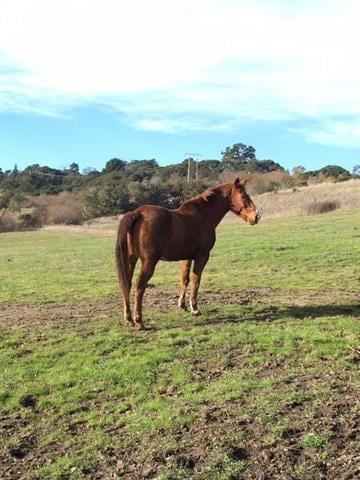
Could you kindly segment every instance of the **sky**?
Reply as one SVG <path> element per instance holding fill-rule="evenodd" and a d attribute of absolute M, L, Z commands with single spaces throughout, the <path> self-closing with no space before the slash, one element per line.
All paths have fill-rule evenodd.
<path fill-rule="evenodd" d="M 161 165 L 181 162 L 189 153 L 197 153 L 202 158 L 220 159 L 222 149 L 239 142 L 254 146 L 259 159 L 271 159 L 290 169 L 299 164 L 312 171 L 328 164 L 338 164 L 351 171 L 353 166 L 360 163 L 360 0 L 62 0 L 0 0 L 0 167 L 4 170 L 36 163 L 62 169 L 74 161 L 82 168 L 103 168 L 107 160 L 116 157 L 126 160 L 155 158 Z"/>

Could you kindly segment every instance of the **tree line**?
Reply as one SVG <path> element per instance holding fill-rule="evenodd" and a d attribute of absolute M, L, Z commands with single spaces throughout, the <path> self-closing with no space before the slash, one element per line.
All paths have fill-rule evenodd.
<path fill-rule="evenodd" d="M 181 163 L 164 166 L 160 166 L 155 159 L 125 161 L 119 158 L 109 159 L 101 171 L 89 167 L 80 172 L 78 164 L 72 163 L 68 168 L 59 169 L 33 164 L 20 171 L 16 166 L 11 170 L 3 171 L 0 167 L 0 214 L 8 209 L 13 210 L 24 204 L 24 199 L 44 194 L 51 195 L 67 192 L 71 193 L 81 207 L 84 217 L 91 217 L 122 213 L 145 203 L 156 204 L 175 209 L 181 202 L 202 190 L 207 186 L 218 182 L 239 173 L 250 174 L 255 180 L 261 178 L 258 182 L 258 191 L 254 181 L 254 192 L 259 193 L 270 190 L 275 190 L 282 187 L 307 184 L 308 180 L 315 177 L 332 178 L 338 181 L 351 178 L 351 173 L 339 166 L 327 166 L 317 171 L 307 172 L 300 166 L 294 168 L 291 175 L 278 163 L 269 159 L 261 160 L 256 157 L 256 151 L 254 147 L 241 143 L 237 143 L 221 152 L 221 159 L 208 159 L 197 162 L 196 175 L 195 180 L 195 167 L 191 171 L 190 183 L 187 181 L 189 164 L 194 167 L 195 163 L 193 159 L 186 159 Z M 266 175 L 272 180 L 264 182 Z"/>

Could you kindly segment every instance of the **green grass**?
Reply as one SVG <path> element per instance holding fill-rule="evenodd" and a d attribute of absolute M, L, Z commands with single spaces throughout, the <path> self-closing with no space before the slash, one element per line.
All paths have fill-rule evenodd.
<path fill-rule="evenodd" d="M 104 316 L 93 315 L 79 317 L 64 310 L 65 320 L 0 327 L 0 421 L 10 422 L 12 427 L 5 430 L 4 453 L 0 450 L 0 466 L 14 461 L 8 453 L 15 447 L 23 448 L 29 461 L 20 465 L 24 476 L 34 471 L 42 479 L 69 479 L 92 478 L 96 471 L 104 478 L 140 478 L 146 474 L 161 479 L 193 478 L 204 479 L 257 478 L 256 460 L 259 451 L 275 451 L 294 434 L 293 446 L 310 455 L 292 467 L 297 471 L 311 464 L 313 452 L 331 456 L 335 435 L 324 419 L 346 384 L 352 393 L 359 379 L 357 364 L 351 358 L 351 348 L 358 344 L 360 332 L 358 317 L 359 250 L 357 212 L 336 212 L 320 216 L 266 221 L 253 228 L 231 223 L 220 227 L 216 247 L 204 275 L 203 290 L 211 292 L 221 289 L 234 294 L 234 300 L 204 305 L 202 317 L 196 318 L 177 310 L 148 309 L 145 314 L 150 330 L 140 333 L 122 328 L 115 308 Z M 95 299 L 99 304 L 118 293 L 113 258 L 114 238 L 88 234 L 40 231 L 28 233 L 5 234 L 0 236 L 0 297 L 9 312 L 16 313 L 16 304 L 39 304 L 48 307 L 69 303 L 76 310 L 77 300 Z M 157 290 L 177 291 L 177 264 L 161 263 L 153 280 Z M 237 289 L 251 289 L 260 292 L 269 288 L 267 295 L 245 304 L 235 303 Z M 355 395 L 346 393 L 349 398 L 346 415 L 354 412 Z M 25 447 L 29 439 L 36 439 L 32 454 Z M 23 406 L 29 397 L 34 399 L 35 407 Z"/>
<path fill-rule="evenodd" d="M 225 289 L 244 288 L 275 287 L 279 289 L 291 289 L 297 292 L 315 292 L 330 288 L 337 295 L 340 290 L 354 289 L 359 282 L 357 264 L 360 254 L 358 211 L 337 211 L 324 215 L 263 221 L 255 227 L 250 227 L 241 221 L 222 226 L 218 229 L 217 241 L 205 271 L 202 288 L 211 290 L 220 286 Z M 22 302 L 36 304 L 58 304 L 85 299 L 104 299 L 118 292 L 114 262 L 114 236 L 95 236 L 78 233 L 38 231 L 25 233 L 9 233 L 0 235 L 0 302 Z M 174 263 L 159 262 L 153 281 L 157 286 L 178 290 L 178 265 Z"/>

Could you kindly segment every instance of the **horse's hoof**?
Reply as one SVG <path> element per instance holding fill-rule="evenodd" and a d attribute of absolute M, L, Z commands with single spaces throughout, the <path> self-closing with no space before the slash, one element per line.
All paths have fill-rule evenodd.
<path fill-rule="evenodd" d="M 199 316 L 200 315 L 200 311 L 198 310 L 192 310 L 191 313 L 193 316 Z"/>
<path fill-rule="evenodd" d="M 126 320 L 124 323 L 125 327 L 132 327 L 134 326 L 134 322 L 131 320 Z"/>
<path fill-rule="evenodd" d="M 145 330 L 145 327 L 143 323 L 141 322 L 135 322 L 135 325 L 134 323 L 136 330 L 141 331 L 141 330 Z"/>
<path fill-rule="evenodd" d="M 184 304 L 178 304 L 178 309 L 185 310 L 183 311 L 188 311 L 188 309 L 186 305 Z"/>

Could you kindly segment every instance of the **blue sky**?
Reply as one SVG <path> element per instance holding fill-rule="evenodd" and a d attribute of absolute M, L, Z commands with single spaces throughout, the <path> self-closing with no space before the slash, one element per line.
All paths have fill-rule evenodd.
<path fill-rule="evenodd" d="M 220 158 L 223 148 L 238 142 L 254 145 L 260 159 L 273 159 L 289 169 L 300 164 L 311 170 L 332 163 L 350 169 L 360 162 L 360 63 L 358 59 L 358 46 L 360 42 L 360 2 L 356 0 L 301 1 L 227 0 L 64 0 L 60 2 L 53 0 L 2 0 L 0 32 L 0 108 L 0 167 L 6 169 L 36 163 L 61 168 L 75 161 L 82 167 L 102 168 L 109 158 L 118 157 L 126 160 L 156 158 L 161 165 L 183 161 L 186 152 L 197 152 L 204 158 Z"/>

